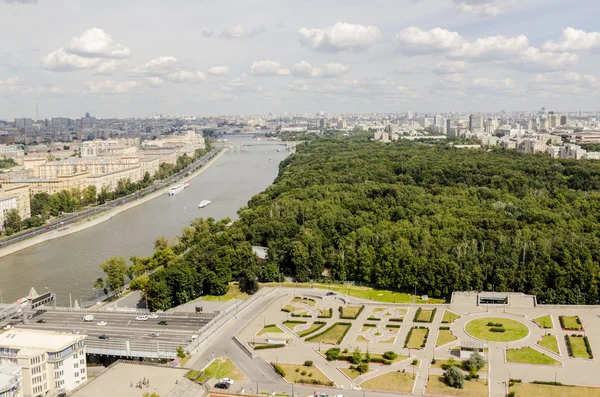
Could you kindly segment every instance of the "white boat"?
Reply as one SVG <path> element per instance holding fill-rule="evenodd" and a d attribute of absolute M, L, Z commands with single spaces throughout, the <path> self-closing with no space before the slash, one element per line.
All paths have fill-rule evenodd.
<path fill-rule="evenodd" d="M 209 200 L 203 200 L 203 201 L 199 203 L 198 207 L 201 208 L 203 208 L 211 204 L 211 201 Z"/>
<path fill-rule="evenodd" d="M 180 185 L 176 185 L 172 187 L 171 187 L 168 193 L 171 197 L 172 196 L 184 190 L 184 185 L 182 185 L 178 184 Z"/>

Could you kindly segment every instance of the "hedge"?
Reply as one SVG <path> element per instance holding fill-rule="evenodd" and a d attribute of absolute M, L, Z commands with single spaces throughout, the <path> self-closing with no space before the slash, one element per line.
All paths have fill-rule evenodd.
<path fill-rule="evenodd" d="M 439 330 L 450 330 L 450 327 L 445 326 L 441 326 L 440 325 Z"/>
<path fill-rule="evenodd" d="M 496 333 L 503 333 L 505 332 L 505 328 L 497 327 L 493 327 L 488 331 Z"/>
<path fill-rule="evenodd" d="M 586 348 L 587 351 L 591 359 L 593 359 L 593 354 L 590 343 L 587 336 L 584 336 L 584 341 Z"/>
<path fill-rule="evenodd" d="M 268 324 L 263 327 L 265 328 L 271 327 L 275 327 L 278 325 L 274 324 Z"/>
<path fill-rule="evenodd" d="M 308 323 L 306 321 L 294 320 L 288 320 L 290 321 L 285 321 L 284 324 L 304 324 Z"/>
<path fill-rule="evenodd" d="M 313 322 L 313 326 L 314 325 L 316 324 L 321 326 L 314 330 L 313 331 L 307 332 L 309 330 L 302 331 L 298 333 L 299 338 L 300 337 L 303 337 L 319 330 L 326 324 L 326 322 L 321 321 L 317 321 Z"/>
<path fill-rule="evenodd" d="M 381 321 L 381 319 L 373 316 L 370 316 L 368 319 L 368 320 L 373 321 Z"/>
<path fill-rule="evenodd" d="M 568 385 L 564 385 L 560 382 L 544 381 L 533 381 L 532 384 L 548 385 L 555 386 L 566 386 Z"/>
<path fill-rule="evenodd" d="M 332 318 L 333 316 L 333 309 L 331 308 L 329 308 L 329 315 L 319 315 L 318 318 Z"/>
<path fill-rule="evenodd" d="M 403 318 L 390 318 L 389 321 L 392 322 L 403 322 Z"/>
<path fill-rule="evenodd" d="M 391 328 L 398 329 L 402 327 L 400 325 L 392 324 L 388 324 L 387 323 L 386 328 Z"/>
<path fill-rule="evenodd" d="M 293 317 L 300 318 L 298 317 L 305 318 L 312 318 L 312 315 L 308 314 L 296 314 L 292 313 L 291 316 Z"/>
<path fill-rule="evenodd" d="M 321 336 L 333 328 L 337 325 L 343 325 L 348 326 L 346 330 L 338 340 L 336 344 L 340 344 L 343 339 L 344 338 L 351 327 L 351 323 L 339 322 L 337 322 L 325 330 L 319 333 L 305 339 L 307 342 L 315 339 L 320 336 Z"/>
<path fill-rule="evenodd" d="M 503 327 L 503 324 L 501 323 L 488 322 L 486 325 L 490 327 Z"/>
<path fill-rule="evenodd" d="M 562 329 L 567 330 L 577 331 L 581 331 L 583 329 L 573 328 L 567 328 L 564 323 L 563 316 L 559 316 L 559 319 Z M 577 324 L 582 325 L 580 318 L 577 316 L 576 320 Z"/>
<path fill-rule="evenodd" d="M 266 345 L 261 345 L 253 346 L 254 350 L 258 350 L 269 349 L 285 347 L 287 345 L 283 344 L 268 344 Z"/>
<path fill-rule="evenodd" d="M 285 378 L 286 374 L 283 368 L 277 364 L 272 362 L 270 364 L 279 375 Z"/>

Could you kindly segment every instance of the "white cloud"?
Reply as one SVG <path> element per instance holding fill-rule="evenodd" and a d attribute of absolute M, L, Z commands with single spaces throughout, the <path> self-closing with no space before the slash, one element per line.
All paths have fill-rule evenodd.
<path fill-rule="evenodd" d="M 224 91 L 232 92 L 251 93 L 263 93 L 262 87 L 253 85 L 254 84 L 248 84 L 246 80 L 248 76 L 244 74 L 228 82 L 223 88 Z"/>
<path fill-rule="evenodd" d="M 396 42 L 403 52 L 410 54 L 423 54 L 444 53 L 460 49 L 466 41 L 460 34 L 443 29 L 437 28 L 427 31 L 413 26 L 402 30 L 396 35 Z"/>
<path fill-rule="evenodd" d="M 576 96 L 578 99 L 583 96 L 597 97 L 600 96 L 600 80 L 594 76 L 581 74 L 574 72 L 554 72 L 552 73 L 536 74 L 530 81 L 528 89 L 540 97 L 557 96 Z"/>
<path fill-rule="evenodd" d="M 129 57 L 131 53 L 130 49 L 113 41 L 112 37 L 101 29 L 97 28 L 93 28 L 86 31 L 80 36 L 71 38 L 72 39 L 65 49 L 69 53 L 88 58 L 122 58 Z"/>
<path fill-rule="evenodd" d="M 41 67 L 44 69 L 57 72 L 62 72 L 85 69 L 90 69 L 98 67 L 102 63 L 102 59 L 98 58 L 87 58 L 66 52 L 64 48 L 59 48 L 59 49 L 46 55 L 41 62 Z"/>
<path fill-rule="evenodd" d="M 122 61 L 113 59 L 112 60 L 108 60 L 103 62 L 97 67 L 93 70 L 93 74 L 98 75 L 111 75 L 113 74 L 122 67 L 123 63 Z"/>
<path fill-rule="evenodd" d="M 508 78 L 500 80 L 496 80 L 490 79 L 486 77 L 476 78 L 471 81 L 471 87 L 477 89 L 486 90 L 505 91 L 509 91 L 513 90 L 516 86 L 514 80 Z"/>
<path fill-rule="evenodd" d="M 416 74 L 426 72 L 430 70 L 430 68 L 416 65 L 404 65 L 397 68 L 391 73 L 398 75 L 412 74 Z"/>
<path fill-rule="evenodd" d="M 576 54 L 566 53 L 543 53 L 538 49 L 530 46 L 527 50 L 521 51 L 516 59 L 508 61 L 508 65 L 518 70 L 530 72 L 560 71 L 579 62 L 579 58 Z"/>
<path fill-rule="evenodd" d="M 251 69 L 251 73 L 254 75 L 265 76 L 282 76 L 289 75 L 290 71 L 287 69 L 279 62 L 267 60 L 262 61 L 257 61 L 253 62 Z"/>
<path fill-rule="evenodd" d="M 516 37 L 493 36 L 481 38 L 469 43 L 464 43 L 461 48 L 453 52 L 448 55 L 452 58 L 468 59 L 477 60 L 504 59 L 515 55 L 529 47 L 529 41 L 526 36 L 522 35 Z"/>
<path fill-rule="evenodd" d="M 220 33 L 220 37 L 224 39 L 252 38 L 261 34 L 265 32 L 266 28 L 262 25 L 258 27 L 252 29 L 248 29 L 241 25 L 238 25 L 226 28 Z"/>
<path fill-rule="evenodd" d="M 229 71 L 229 67 L 227 66 L 215 66 L 208 69 L 208 74 L 220 76 L 225 75 L 227 75 Z"/>
<path fill-rule="evenodd" d="M 288 86 L 292 91 L 319 94 L 324 94 L 332 96 L 342 95 L 343 96 L 354 96 L 362 98 L 366 98 L 374 96 L 380 97 L 401 98 L 413 97 L 414 93 L 409 88 L 392 80 L 378 79 L 356 79 L 354 80 L 335 81 L 322 84 L 303 80 L 295 80 Z"/>
<path fill-rule="evenodd" d="M 167 81 L 175 83 L 186 82 L 192 83 L 204 81 L 205 77 L 203 73 L 199 71 L 195 72 L 183 71 L 179 71 L 164 75 L 162 78 Z"/>
<path fill-rule="evenodd" d="M 469 70 L 470 67 L 469 64 L 463 61 L 455 61 L 453 62 L 442 62 L 437 64 L 432 70 L 432 72 L 439 75 L 464 73 Z"/>
<path fill-rule="evenodd" d="M 459 98 L 469 96 L 469 97 L 486 98 L 499 96 L 504 97 L 517 97 L 524 94 L 523 90 L 519 88 L 515 81 L 509 78 L 496 80 L 486 77 L 480 77 L 472 79 L 468 79 L 463 76 L 457 75 L 450 75 L 434 84 L 431 88 L 431 92 L 437 95 L 448 97 L 457 97 Z"/>
<path fill-rule="evenodd" d="M 320 77 L 325 78 L 329 78 L 338 77 L 344 74 L 349 70 L 348 66 L 338 63 L 332 62 L 326 63 L 318 67 L 313 67 L 310 63 L 306 61 L 302 61 L 302 62 L 295 64 L 293 68 L 292 73 L 295 77 L 311 77 L 316 78 Z"/>
<path fill-rule="evenodd" d="M 151 76 L 146 78 L 147 83 L 152 87 L 158 87 L 163 85 L 164 84 L 164 80 L 159 77 L 153 76 Z"/>
<path fill-rule="evenodd" d="M 600 49 L 600 32 L 587 32 L 569 27 L 564 29 L 558 41 L 549 40 L 542 46 L 542 50 L 548 52 L 560 52 L 586 50 L 596 50 Z"/>
<path fill-rule="evenodd" d="M 90 93 L 109 94 L 117 94 L 128 93 L 144 87 L 140 83 L 133 81 L 118 82 L 113 80 L 103 80 L 105 81 L 90 82 L 89 80 L 86 84 Z"/>
<path fill-rule="evenodd" d="M 381 35 L 379 29 L 375 26 L 368 26 L 338 22 L 334 25 L 323 29 L 312 29 L 302 28 L 299 30 L 300 42 L 303 46 L 319 52 L 333 53 L 344 51 L 359 51 L 367 49 L 380 39 Z"/>
<path fill-rule="evenodd" d="M 0 86 L 17 86 L 21 85 L 22 81 L 22 79 L 16 75 L 5 80 L 0 80 Z"/>
<path fill-rule="evenodd" d="M 138 72 L 151 75 L 160 75 L 173 72 L 179 68 L 179 64 L 176 58 L 169 56 L 162 56 L 151 60 L 138 70 Z"/>
<path fill-rule="evenodd" d="M 497 15 L 509 9 L 518 5 L 526 4 L 528 0 L 453 0 L 453 2 L 459 11 L 464 12 L 472 13 L 479 16 L 485 17 Z"/>

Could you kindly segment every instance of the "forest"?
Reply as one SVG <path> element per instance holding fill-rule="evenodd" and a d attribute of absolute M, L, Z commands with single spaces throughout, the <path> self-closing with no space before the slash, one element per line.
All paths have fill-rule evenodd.
<path fill-rule="evenodd" d="M 504 149 L 481 150 L 457 149 L 447 145 L 403 141 L 391 144 L 372 142 L 364 137 L 319 139 L 298 146 L 298 151 L 280 164 L 279 175 L 271 186 L 251 199 L 247 206 L 239 210 L 240 219 L 230 228 L 217 227 L 214 221 L 196 221 L 193 228 L 186 229 L 175 246 L 184 255 L 177 255 L 149 277 L 148 299 L 157 300 L 167 286 L 173 299 L 183 279 L 168 281 L 174 277 L 200 277 L 205 281 L 191 295 L 214 293 L 227 281 L 239 279 L 253 287 L 254 280 L 275 281 L 281 273 L 295 277 L 300 282 L 314 280 L 359 281 L 383 288 L 410 291 L 416 286 L 419 293 L 437 297 L 447 297 L 456 290 L 518 291 L 537 295 L 539 303 L 597 303 L 600 299 L 598 286 L 600 273 L 600 161 L 551 159 L 547 154 L 527 155 Z M 268 246 L 269 261 L 261 267 L 251 258 L 250 245 Z"/>

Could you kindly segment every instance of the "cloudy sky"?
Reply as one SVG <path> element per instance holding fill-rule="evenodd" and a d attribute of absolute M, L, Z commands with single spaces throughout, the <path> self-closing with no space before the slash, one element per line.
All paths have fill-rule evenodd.
<path fill-rule="evenodd" d="M 198 115 L 324 112 L 335 113 L 421 111 L 455 111 L 535 110 L 543 106 L 559 111 L 600 109 L 600 29 L 598 23 L 598 0 L 147 0 L 0 0 L 0 119 L 35 116 L 35 103 L 39 103 L 40 117 L 93 115 L 100 117 L 148 116 L 157 113 Z"/>

